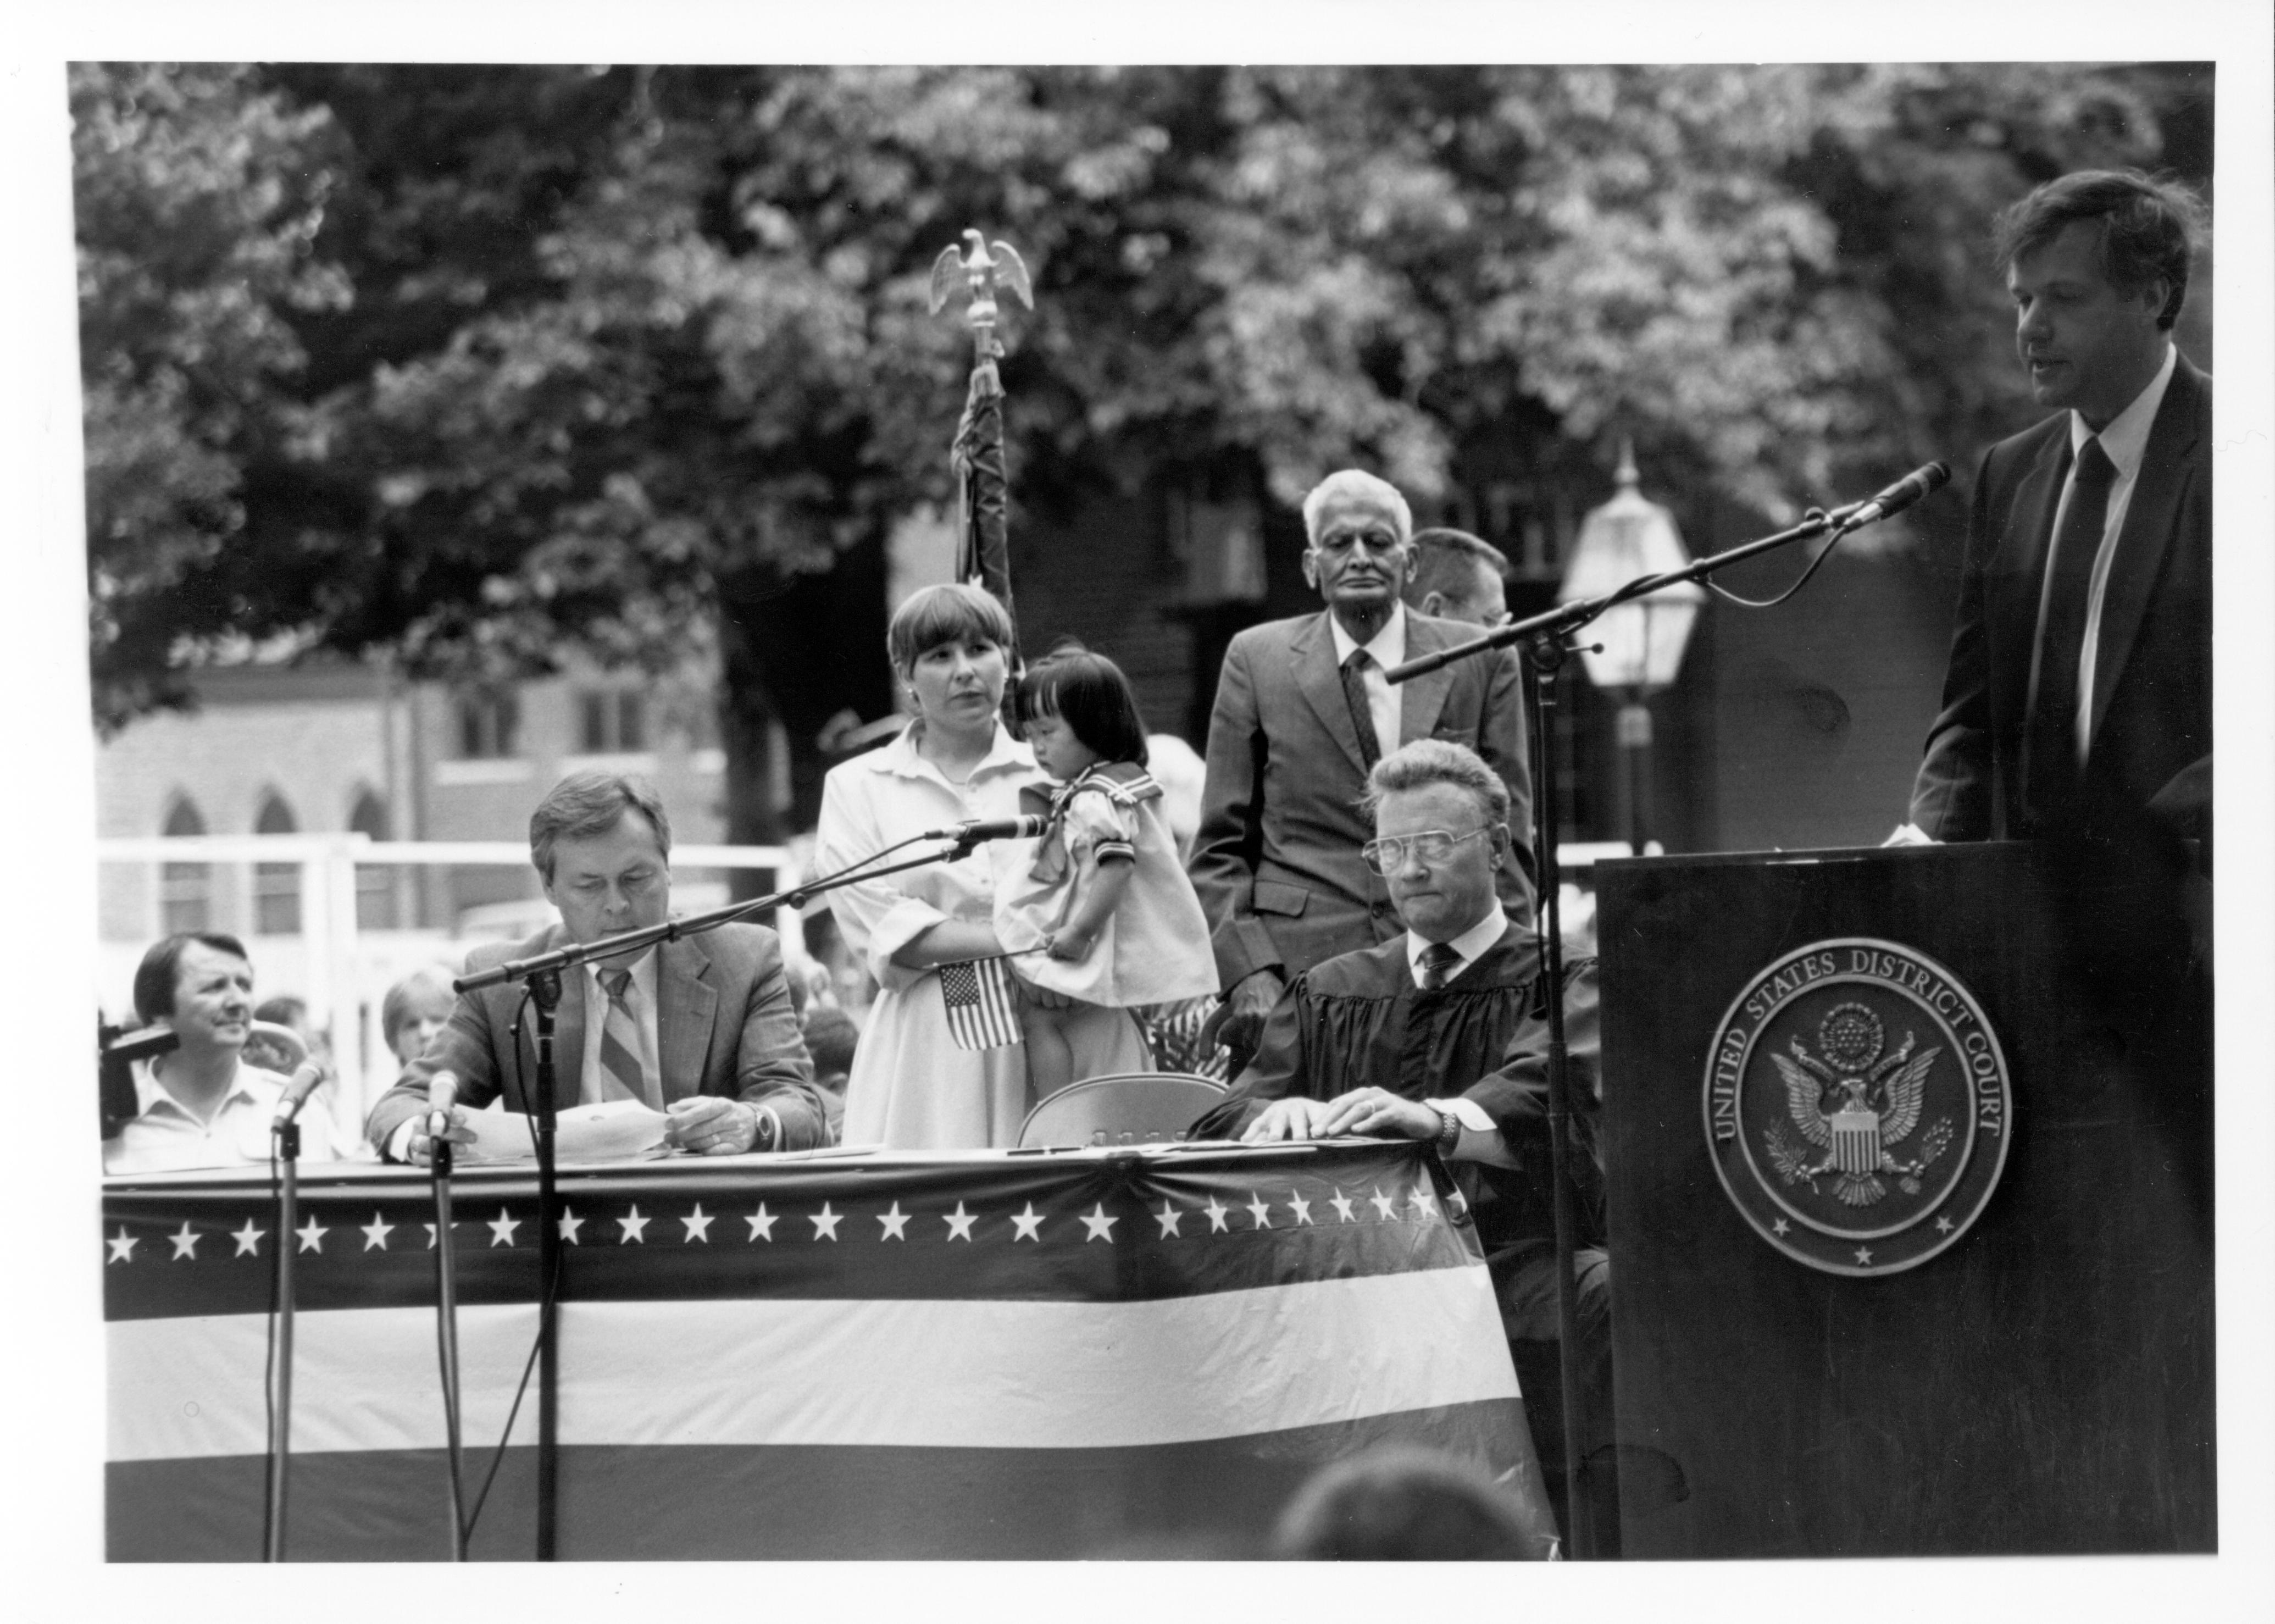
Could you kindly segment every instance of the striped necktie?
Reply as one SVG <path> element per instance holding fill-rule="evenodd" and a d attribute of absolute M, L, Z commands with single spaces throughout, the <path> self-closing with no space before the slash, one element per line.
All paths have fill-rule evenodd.
<path fill-rule="evenodd" d="M 1437 942 L 1427 946 L 1420 956 L 1420 987 L 1424 990 L 1437 990 L 1444 987 L 1461 963 L 1461 953 L 1451 943 Z"/>
<path fill-rule="evenodd" d="M 660 1092 L 646 1074 L 640 1059 L 640 1036 L 638 1020 L 629 1005 L 632 972 L 624 967 L 599 969 L 596 975 L 608 999 L 601 1040 L 601 1060 L 606 1098 L 641 1099 L 653 1108 L 661 1110 Z"/>

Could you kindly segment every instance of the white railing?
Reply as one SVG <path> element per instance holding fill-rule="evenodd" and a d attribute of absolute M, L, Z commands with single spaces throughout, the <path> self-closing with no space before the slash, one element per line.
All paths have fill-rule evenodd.
<path fill-rule="evenodd" d="M 468 944 L 453 927 L 385 933 L 362 933 L 357 918 L 357 867 L 526 867 L 531 860 L 526 845 L 513 842 L 377 842 L 358 832 L 116 838 L 95 842 L 99 863 L 149 865 L 154 895 L 162 864 L 295 864 L 299 868 L 299 942 L 297 979 L 255 964 L 257 999 L 289 992 L 305 1000 L 310 1029 L 329 1035 L 343 1099 L 363 1110 L 392 1079 L 391 1062 L 377 1025 L 384 992 L 400 974 Z M 674 869 L 770 869 L 777 872 L 777 889 L 796 884 L 796 862 L 790 849 L 774 846 L 680 845 L 671 854 Z M 786 957 L 795 963 L 805 958 L 802 933 L 793 919 L 776 919 Z M 147 938 L 126 945 L 134 960 L 158 933 L 155 925 Z M 382 1075 L 367 1080 L 367 1055 Z M 125 1013 L 113 996 L 114 1018 Z M 387 950 L 374 950 L 383 935 Z"/>

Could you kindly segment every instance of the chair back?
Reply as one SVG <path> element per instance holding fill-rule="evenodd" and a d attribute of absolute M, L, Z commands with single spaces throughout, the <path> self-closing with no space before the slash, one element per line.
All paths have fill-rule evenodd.
<path fill-rule="evenodd" d="M 1154 1072 L 1109 1075 L 1085 1079 L 1048 1096 L 1027 1114 L 1017 1141 L 1021 1147 L 1138 1144 L 1183 1139 L 1190 1124 L 1229 1091 L 1223 1084 L 1190 1074 Z"/>

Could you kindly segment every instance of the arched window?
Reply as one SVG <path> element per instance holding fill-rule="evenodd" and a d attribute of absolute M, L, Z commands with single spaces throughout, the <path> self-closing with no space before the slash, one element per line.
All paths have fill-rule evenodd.
<path fill-rule="evenodd" d="M 301 927 L 300 893 L 300 865 L 296 861 L 257 863 L 253 875 L 254 933 L 262 935 L 298 934 Z M 297 831 L 297 822 L 283 799 L 273 790 L 264 796 L 255 822 L 256 835 L 289 835 Z"/>
<path fill-rule="evenodd" d="M 397 871 L 391 867 L 359 864 L 356 868 L 357 921 L 359 929 L 393 929 L 397 927 Z M 389 840 L 389 822 L 385 804 L 369 787 L 361 787 L 351 806 L 348 822 L 351 831 L 364 834 L 375 842 Z"/>
<path fill-rule="evenodd" d="M 210 929 L 210 865 L 201 862 L 167 862 L 161 865 L 159 888 L 162 933 Z M 166 837 L 200 836 L 208 832 L 203 820 L 193 802 L 185 796 L 177 796 L 164 820 L 162 832 Z"/>

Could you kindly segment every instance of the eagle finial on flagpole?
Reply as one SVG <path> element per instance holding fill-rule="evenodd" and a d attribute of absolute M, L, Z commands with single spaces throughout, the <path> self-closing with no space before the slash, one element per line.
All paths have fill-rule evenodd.
<path fill-rule="evenodd" d="M 1022 258 L 1009 244 L 1000 240 L 989 245 L 976 228 L 962 232 L 964 247 L 946 247 L 934 263 L 930 279 L 930 310 L 937 315 L 955 291 L 959 275 L 968 286 L 970 299 L 966 320 L 974 334 L 977 360 L 985 363 L 1004 353 L 994 332 L 998 312 L 994 293 L 998 284 L 1023 306 L 1033 309 L 1032 285 Z"/>

